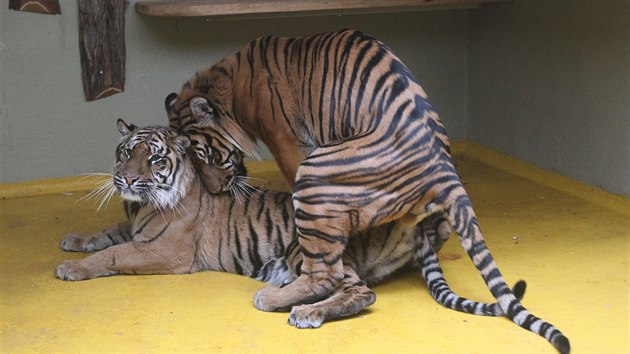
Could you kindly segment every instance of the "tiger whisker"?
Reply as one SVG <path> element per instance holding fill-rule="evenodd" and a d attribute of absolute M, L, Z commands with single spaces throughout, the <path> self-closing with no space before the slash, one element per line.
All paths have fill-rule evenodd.
<path fill-rule="evenodd" d="M 253 191 L 241 186 L 239 189 L 242 195 L 247 198 L 255 197 L 260 198 L 260 195 Z"/>
<path fill-rule="evenodd" d="M 266 180 L 253 177 L 245 176 L 234 176 L 236 183 L 245 184 L 243 185 L 254 186 L 249 182 L 251 181 L 255 181 L 262 182 L 261 185 L 264 185 L 270 182 Z"/>
<path fill-rule="evenodd" d="M 258 198 L 262 198 L 262 197 L 265 193 L 264 191 L 249 184 L 245 181 L 241 179 L 239 179 L 235 185 L 236 187 L 246 195 L 250 197 L 253 196 L 257 196 Z"/>
<path fill-rule="evenodd" d="M 237 204 L 242 204 L 244 200 L 244 199 L 241 193 L 237 188 L 235 191 L 235 197 Z"/>
<path fill-rule="evenodd" d="M 167 220 L 164 214 L 164 209 L 162 205 L 159 201 L 159 199 L 157 195 L 152 188 L 146 195 L 146 199 L 150 202 L 149 203 L 153 205 L 155 209 L 155 211 L 161 215 L 163 220 Z"/>
<path fill-rule="evenodd" d="M 99 211 L 103 205 L 104 203 L 106 208 L 107 207 L 112 197 L 116 192 L 116 188 L 114 186 L 112 182 L 110 186 L 106 193 L 103 197 L 97 209 L 97 211 Z"/>
<path fill-rule="evenodd" d="M 234 185 L 230 190 L 232 193 L 233 191 L 233 197 L 239 205 L 240 204 L 241 204 L 243 200 L 242 193 L 243 192 L 239 189 L 238 185 Z"/>
<path fill-rule="evenodd" d="M 235 199 L 237 203 L 238 204 L 242 204 L 246 198 L 247 197 L 243 196 L 243 192 L 240 189 L 239 185 L 237 184 L 235 184 L 231 189 L 230 187 L 230 192 L 232 195 L 233 199 Z"/>
<path fill-rule="evenodd" d="M 186 192 L 181 185 L 177 190 L 177 196 L 178 194 L 177 202 L 173 207 L 176 212 L 181 216 L 183 216 L 183 215 L 179 209 L 180 205 L 183 208 L 187 215 L 190 215 L 189 211 L 182 202 L 182 200 L 186 199 L 190 199 L 190 198 L 186 193 Z"/>
<path fill-rule="evenodd" d="M 105 173 L 94 172 L 90 173 L 86 173 L 78 175 L 81 176 L 80 181 L 92 180 L 96 180 L 96 182 L 98 182 L 105 177 L 109 179 L 113 178 L 113 174 L 109 173 Z"/>
<path fill-rule="evenodd" d="M 250 176 L 235 176 L 237 179 L 242 180 L 248 180 L 257 181 L 265 183 L 269 183 L 269 181 L 264 179 L 259 178 Z"/>
<path fill-rule="evenodd" d="M 98 196 L 100 194 L 105 192 L 111 187 L 113 187 L 113 183 L 111 179 L 106 179 L 108 180 L 97 181 L 100 182 L 98 186 L 87 194 L 81 198 L 76 201 L 81 201 L 85 199 L 91 199 Z M 83 177 L 82 180 L 86 178 L 88 177 Z"/>
<path fill-rule="evenodd" d="M 108 177 L 110 178 L 104 179 L 97 181 L 101 184 L 97 188 L 91 191 L 83 197 L 79 198 L 76 202 L 87 200 L 96 199 L 96 200 L 93 206 L 94 208 L 98 203 L 97 212 L 103 207 L 103 205 L 107 206 L 112 197 L 116 191 L 111 174 L 103 173 L 92 173 L 88 174 L 85 174 L 82 180 L 89 178 Z"/>
<path fill-rule="evenodd" d="M 230 188 L 229 191 L 230 194 L 232 199 L 236 200 L 238 204 L 238 199 L 237 199 L 235 190 L 232 188 Z"/>
<path fill-rule="evenodd" d="M 171 200 L 168 206 L 166 207 L 168 208 L 179 215 L 180 217 L 184 215 L 183 214 L 179 207 L 181 206 L 188 215 L 188 211 L 185 207 L 181 202 L 181 201 L 184 197 L 184 195 L 180 189 L 177 189 L 176 192 L 177 197 L 175 200 Z"/>

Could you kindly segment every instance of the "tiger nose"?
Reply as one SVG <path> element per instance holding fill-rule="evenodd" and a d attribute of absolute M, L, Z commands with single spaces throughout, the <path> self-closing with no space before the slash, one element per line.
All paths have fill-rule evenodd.
<path fill-rule="evenodd" d="M 132 186 L 139 178 L 140 177 L 134 176 L 125 176 L 124 178 L 128 186 Z"/>

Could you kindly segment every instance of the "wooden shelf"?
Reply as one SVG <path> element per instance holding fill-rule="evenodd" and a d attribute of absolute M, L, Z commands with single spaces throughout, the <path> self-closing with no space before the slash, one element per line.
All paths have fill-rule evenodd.
<path fill-rule="evenodd" d="M 155 0 L 153 1 L 139 1 L 135 4 L 135 8 L 138 13 L 149 16 L 176 17 L 201 16 L 206 17 L 237 17 L 276 16 L 306 13 L 311 14 L 371 12 L 385 12 L 406 11 L 426 9 L 451 8 L 472 8 L 477 7 L 486 2 L 494 2 L 506 0 L 336 0 L 322 1 L 300 0 L 181 0 Z"/>

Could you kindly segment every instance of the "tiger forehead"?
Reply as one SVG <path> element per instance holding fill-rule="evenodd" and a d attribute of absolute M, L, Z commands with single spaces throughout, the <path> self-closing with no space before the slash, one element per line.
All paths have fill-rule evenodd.
<path fill-rule="evenodd" d="M 134 150 L 138 148 L 143 148 L 147 153 L 162 155 L 168 153 L 169 147 L 167 141 L 169 133 L 165 130 L 155 130 L 140 130 L 130 138 L 127 144 L 126 143 L 127 148 Z"/>

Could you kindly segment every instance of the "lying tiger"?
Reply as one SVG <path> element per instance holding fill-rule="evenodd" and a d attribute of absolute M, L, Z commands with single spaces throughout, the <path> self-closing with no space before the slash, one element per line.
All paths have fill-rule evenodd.
<path fill-rule="evenodd" d="M 74 281 L 119 274 L 177 274 L 211 270 L 241 274 L 278 286 L 287 285 L 296 279 L 301 268 L 302 256 L 297 240 L 290 193 L 250 190 L 247 200 L 240 203 L 228 192 L 237 193 L 243 186 L 244 167 L 241 154 L 232 146 L 212 146 L 214 141 L 207 130 L 190 138 L 171 128 L 157 127 L 138 128 L 119 119 L 117 126 L 123 137 L 117 147 L 114 179 L 103 188 L 115 188 L 123 199 L 128 220 L 117 224 L 99 233 L 88 235 L 68 235 L 61 241 L 61 249 L 68 251 L 97 252 L 83 259 L 64 261 L 54 271 L 59 279 Z M 374 283 L 417 259 L 434 298 L 444 306 L 468 313 L 497 316 L 504 314 L 498 305 L 473 302 L 459 297 L 449 290 L 430 242 L 438 245 L 450 230 L 438 229 L 441 220 L 431 218 L 416 226 L 392 223 L 367 231 L 352 238 L 344 256 L 345 278 L 331 295 L 316 303 L 297 306 L 300 311 L 293 311 L 289 321 L 296 327 L 319 327 L 324 320 L 354 315 L 374 302 L 375 295 L 366 284 Z M 203 181 L 193 166 L 193 159 L 204 169 Z M 526 288 L 521 281 L 514 289 L 520 298 Z"/>

